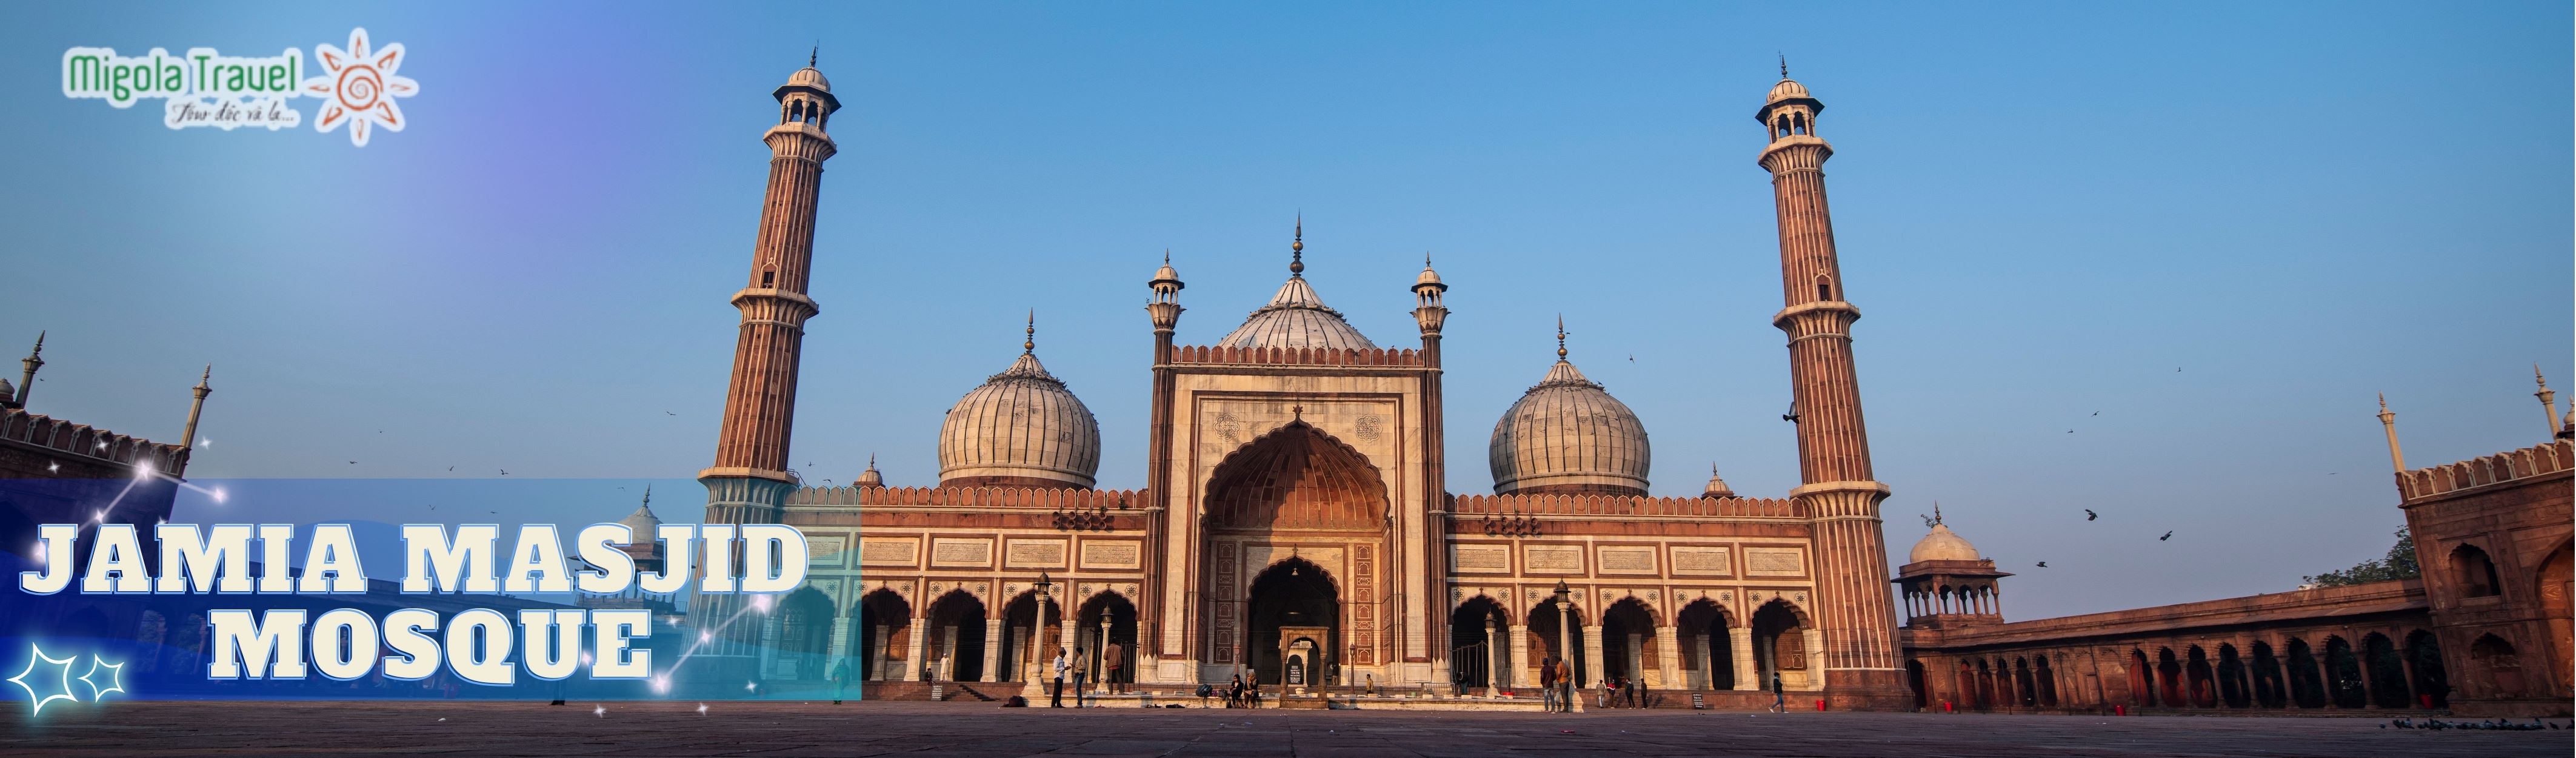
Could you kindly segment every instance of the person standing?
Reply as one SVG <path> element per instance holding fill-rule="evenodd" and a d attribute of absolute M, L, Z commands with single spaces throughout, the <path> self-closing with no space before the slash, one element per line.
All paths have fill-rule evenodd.
<path fill-rule="evenodd" d="M 1123 646 L 1113 641 L 1103 648 L 1102 654 L 1104 671 L 1102 683 L 1109 694 L 1123 694 L 1121 673 L 1123 666 L 1122 657 L 1124 650 Z"/>
<path fill-rule="evenodd" d="M 838 661 L 829 674 L 833 684 L 833 704 L 838 705 L 843 703 L 845 687 L 850 680 L 851 668 L 849 662 L 849 658 L 845 656 Z"/>
<path fill-rule="evenodd" d="M 1776 670 L 1771 677 L 1771 688 L 1775 695 L 1775 702 L 1771 709 L 1776 713 L 1785 713 L 1785 691 L 1783 681 L 1780 674 Z"/>
<path fill-rule="evenodd" d="M 1063 708 L 1061 701 L 1066 673 L 1071 667 L 1063 647 L 1058 647 L 1058 654 L 1052 661 L 1053 678 L 1051 692 L 1051 708 Z"/>
<path fill-rule="evenodd" d="M 1540 665 L 1540 673 L 1543 707 L 1546 712 L 1556 712 L 1558 708 L 1558 691 L 1555 685 L 1556 681 L 1555 656 L 1549 655 L 1542 658 Z"/>
<path fill-rule="evenodd" d="M 1557 662 L 1556 682 L 1561 691 L 1559 697 L 1559 704 L 1561 709 L 1567 712 L 1571 711 L 1573 692 L 1573 682 L 1574 672 L 1569 660 L 1560 657 Z"/>
<path fill-rule="evenodd" d="M 1632 708 L 1640 707 L 1642 681 L 1638 680 L 1631 680 L 1623 679 L 1622 693 L 1627 698 L 1627 707 Z"/>
<path fill-rule="evenodd" d="M 1087 672 L 1084 667 L 1077 666 L 1072 669 L 1073 687 L 1076 698 L 1075 709 L 1084 707 L 1084 696 L 1086 689 Z M 1083 656 L 1084 652 L 1081 648 L 1075 648 L 1073 655 L 1074 660 L 1078 660 Z"/>

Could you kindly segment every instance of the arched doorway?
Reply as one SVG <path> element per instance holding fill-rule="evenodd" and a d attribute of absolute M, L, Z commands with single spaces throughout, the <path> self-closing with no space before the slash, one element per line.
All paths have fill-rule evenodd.
<path fill-rule="evenodd" d="M 2233 644 L 2223 643 L 2219 647 L 2219 661 L 2217 669 L 2221 701 L 2228 708 L 2247 708 L 2251 701 L 2246 688 L 2246 671 L 2237 649 Z"/>
<path fill-rule="evenodd" d="M 1528 610 L 1529 648 L 1528 659 L 1534 669 L 1543 665 L 1545 661 L 1560 657 L 1570 666 L 1575 686 L 1579 688 L 1593 677 L 1585 654 L 1584 609 L 1578 604 L 1570 603 L 1568 608 L 1561 611 L 1553 600 L 1544 599 Z M 1529 683 L 1536 684 L 1541 679 L 1534 676 Z"/>
<path fill-rule="evenodd" d="M 1102 591 L 1083 603 L 1077 616 L 1077 646 L 1086 652 L 1082 663 L 1090 681 L 1107 689 L 1107 685 L 1133 683 L 1136 669 L 1137 614 L 1135 606 L 1124 596 L 1114 592 Z M 1121 659 L 1115 677 L 1105 676 L 1110 672 L 1109 657 L 1113 653 Z"/>
<path fill-rule="evenodd" d="M 910 604 L 899 594 L 889 589 L 879 589 L 865 595 L 855 610 L 858 615 L 857 629 L 860 676 L 866 681 L 904 681 L 899 654 L 908 640 L 911 613 Z"/>
<path fill-rule="evenodd" d="M 2158 655 L 2155 671 L 2158 682 L 2162 705 L 2174 708 L 2184 707 L 2185 701 L 2182 679 L 2183 669 L 2174 652 L 2169 648 L 2161 648 Z"/>
<path fill-rule="evenodd" d="M 1918 709 L 1929 707 L 1929 685 L 1924 664 L 1919 660 L 1909 659 L 1907 663 L 1907 676 L 1909 686 L 1914 696 L 1915 704 Z"/>
<path fill-rule="evenodd" d="M 1651 613 L 1641 601 L 1634 598 L 1624 598 L 1608 607 L 1602 616 L 1603 681 L 1621 677 L 1629 683 L 1644 682 L 1649 670 L 1657 669 L 1655 627 Z"/>
<path fill-rule="evenodd" d="M 2288 689 L 2283 676 L 2279 660 L 2269 642 L 2258 641 L 2253 644 L 2253 667 L 2252 678 L 2255 702 L 2258 706 L 2268 708 L 2286 708 L 2289 701 Z"/>
<path fill-rule="evenodd" d="M 2059 704 L 2058 695 L 2058 686 L 2049 655 L 2041 654 L 2035 658 L 2035 674 L 2038 690 L 2037 695 L 2039 704 L 2048 707 L 2055 707 Z"/>
<path fill-rule="evenodd" d="M 2373 705 L 2380 708 L 2399 709 L 2411 707 L 2407 678 L 2402 663 L 2393 643 L 2386 635 L 2375 632 L 2364 637 L 2363 660 Z"/>
<path fill-rule="evenodd" d="M 1779 600 L 1774 600 L 1758 608 L 1751 618 L 1751 625 L 1758 686 L 1767 690 L 1774 675 L 1780 677 L 1786 686 L 1803 688 L 1809 683 L 1803 619 L 1792 604 Z"/>
<path fill-rule="evenodd" d="M 1300 419 L 1259 436 L 1228 455 L 1211 472 L 1203 502 L 1212 590 L 1207 597 L 1216 608 L 1204 616 L 1209 660 L 1246 666 L 1260 682 L 1277 685 L 1283 663 L 1278 632 L 1283 626 L 1323 629 L 1313 654 L 1303 661 L 1323 680 L 1308 685 L 1356 683 L 1360 674 L 1386 662 L 1393 639 L 1381 625 L 1402 617 L 1387 608 L 1388 517 L 1392 505 L 1381 473 L 1361 453 Z M 1436 642 L 1439 629 L 1417 630 L 1420 639 Z"/>
<path fill-rule="evenodd" d="M 2326 656 L 2326 680 L 2330 697 L 2337 707 L 2357 709 L 2369 706 L 2362 669 L 2349 641 L 2339 636 L 2331 636 L 2327 639 Z"/>
<path fill-rule="evenodd" d="M 769 670 L 771 676 L 797 680 L 823 679 L 829 670 L 828 658 L 833 623 L 837 614 L 831 601 L 821 592 L 811 587 L 803 587 L 780 599 L 776 616 L 774 660 Z"/>
<path fill-rule="evenodd" d="M 1685 606 L 1676 616 L 1684 667 L 1689 670 L 1687 686 L 1696 689 L 1729 690 L 1737 687 L 1731 624 L 1723 608 L 1713 601 L 1702 599 Z"/>
<path fill-rule="evenodd" d="M 927 617 L 929 638 L 925 642 L 925 660 L 917 664 L 928 668 L 924 680 L 977 681 L 981 676 L 987 614 L 984 602 L 962 589 L 950 591 L 931 603 Z"/>
<path fill-rule="evenodd" d="M 2193 707 L 2214 708 L 2218 706 L 2218 694 L 2213 671 L 2205 650 L 2197 645 L 2188 646 L 2186 658 L 2186 680 L 2190 703 Z"/>
<path fill-rule="evenodd" d="M 1301 558 L 1290 558 L 1272 565 L 1257 576 L 1250 587 L 1246 616 L 1248 624 L 1243 646 L 1245 657 L 1262 684 L 1278 685 L 1288 680 L 1281 646 L 1295 642 L 1282 638 L 1282 627 L 1325 629 L 1325 639 L 1314 640 L 1313 657 L 1302 661 L 1311 676 L 1328 680 L 1307 679 L 1306 687 L 1328 683 L 1340 649 L 1340 592 L 1326 571 Z"/>
<path fill-rule="evenodd" d="M 1453 684 L 1459 688 L 1511 687 L 1508 632 L 1509 620 L 1502 607 L 1490 597 L 1479 595 L 1463 601 L 1454 609 L 1450 620 L 1449 653 Z"/>
<path fill-rule="evenodd" d="M 1061 622 L 1057 617 L 1062 607 L 1060 599 L 1049 597 L 1046 607 L 1051 611 L 1044 625 L 1039 624 L 1039 603 L 1035 590 L 1018 593 L 1002 605 L 1002 650 L 997 652 L 995 680 L 1002 681 L 1039 682 L 1053 674 L 1044 667 L 1054 657 Z"/>
<path fill-rule="evenodd" d="M 2412 663 L 2414 689 L 2419 695 L 2418 704 L 2430 708 L 2448 707 L 2447 696 L 2451 688 L 2447 678 L 2438 641 L 2430 631 L 2418 630 L 2408 634 L 2406 652 Z"/>
<path fill-rule="evenodd" d="M 2542 562 L 2538 578 L 2538 587 L 2544 619 L 2548 629 L 2547 650 L 2552 669 L 2557 677 L 2571 676 L 2572 654 L 2576 654 L 2576 626 L 2571 626 L 2571 593 L 2576 593 L 2576 576 L 2571 576 L 2571 553 L 2569 548 L 2562 546 Z"/>
<path fill-rule="evenodd" d="M 2287 646 L 2287 682 L 2292 700 L 2301 708 L 2321 708 L 2327 703 L 2327 689 L 2321 682 L 2315 657 L 2310 646 L 2303 639 L 2291 638 Z"/>

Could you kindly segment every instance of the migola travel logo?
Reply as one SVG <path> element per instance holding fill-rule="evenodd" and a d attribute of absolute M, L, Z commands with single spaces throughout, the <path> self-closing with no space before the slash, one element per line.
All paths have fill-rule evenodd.
<path fill-rule="evenodd" d="M 142 99 L 163 99 L 164 125 L 172 129 L 211 127 L 227 131 L 256 126 L 272 131 L 300 126 L 304 115 L 287 101 L 307 96 L 324 100 L 314 121 L 315 130 L 326 133 L 346 126 L 352 144 L 364 148 L 375 130 L 403 131 L 407 121 L 395 100 L 416 95 L 418 83 L 397 73 L 406 54 L 402 43 L 372 47 L 364 28 L 354 28 L 345 49 L 326 43 L 315 46 L 316 69 L 307 69 L 302 52 L 292 47 L 273 57 L 228 57 L 211 48 L 192 48 L 177 57 L 156 46 L 143 56 L 123 57 L 110 48 L 78 47 L 67 49 L 62 62 L 62 90 L 68 98 L 106 100 L 113 107 L 126 110 Z"/>

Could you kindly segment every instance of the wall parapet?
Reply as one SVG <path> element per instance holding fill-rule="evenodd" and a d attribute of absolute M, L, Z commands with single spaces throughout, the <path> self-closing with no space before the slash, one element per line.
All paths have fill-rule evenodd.
<path fill-rule="evenodd" d="M 182 446 L 155 442 L 25 411 L 21 409 L 0 410 L 0 439 L 45 448 L 69 456 L 124 465 L 148 464 L 153 471 L 177 476 L 183 473 L 188 450 Z"/>
<path fill-rule="evenodd" d="M 1452 495 L 1448 499 L 1448 509 L 1453 517 L 1478 515 L 1553 515 L 1596 516 L 1683 516 L 1741 518 L 1807 518 L 1809 514 L 1804 505 L 1794 499 L 1729 497 L 1725 498 L 1653 497 L 1610 495 Z"/>
<path fill-rule="evenodd" d="M 1034 510 L 1126 510 L 1144 507 L 1148 500 L 1146 490 L 1098 490 L 1071 488 L 977 487 L 946 487 L 809 486 L 800 488 L 789 495 L 787 505 L 841 506 L 1019 508 Z"/>
<path fill-rule="evenodd" d="M 2402 502 L 2412 502 L 2467 489 L 2549 474 L 2566 472 L 2576 467 L 2576 448 L 2571 448 L 2571 441 L 2561 440 L 2540 445 L 2447 464 L 2402 472 L 2395 475 Z"/>
<path fill-rule="evenodd" d="M 1175 346 L 1171 364 L 1341 366 L 1381 367 L 1422 367 L 1427 365 L 1419 350 L 1407 348 L 1352 349 L 1210 346 Z"/>

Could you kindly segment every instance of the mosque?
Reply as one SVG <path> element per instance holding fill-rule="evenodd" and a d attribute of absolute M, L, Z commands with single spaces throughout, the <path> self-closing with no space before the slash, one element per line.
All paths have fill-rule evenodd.
<path fill-rule="evenodd" d="M 1036 681 L 1057 647 L 1084 650 L 1085 666 L 1106 673 L 1105 642 L 1117 645 L 1116 679 L 1151 688 L 1249 677 L 1294 688 L 1374 686 L 1486 693 L 1534 687 L 1541 660 L 1563 657 L 1586 683 L 1612 678 L 1749 695 L 1770 681 L 1859 707 L 1899 707 L 1907 697 L 1876 507 L 1889 489 L 1872 479 L 1849 336 L 1859 310 L 1843 295 L 1820 168 L 1833 149 L 1814 130 L 1823 104 L 1785 74 L 1754 113 L 1768 140 L 1758 161 L 1773 177 L 1779 204 L 1785 306 L 1772 319 L 1788 336 L 1803 485 L 1778 497 L 1741 497 L 1713 475 L 1700 498 L 1649 497 L 1651 446 L 1644 421 L 1566 357 L 1530 369 L 1537 382 L 1495 422 L 1490 438 L 1491 494 L 1448 492 L 1441 346 L 1448 284 L 1429 264 L 1409 283 L 1419 334 L 1384 343 L 1358 331 L 1304 277 L 1302 226 L 1289 242 L 1287 276 L 1271 299 L 1213 345 L 1176 344 L 1185 281 L 1168 260 L 1145 283 L 1153 342 L 1146 487 L 1098 490 L 1099 420 L 1043 363 L 1033 340 L 948 412 L 936 443 L 941 477 L 937 487 L 887 487 L 873 467 L 849 487 L 806 486 L 786 465 L 803 322 L 819 310 L 807 293 L 820 168 L 837 150 L 827 126 L 839 104 L 822 72 L 807 66 L 777 89 L 778 121 L 763 137 L 774 152 L 763 217 L 745 285 L 733 298 L 743 317 L 716 461 L 699 476 L 709 489 L 707 523 L 789 523 L 807 533 L 813 562 L 807 586 L 778 601 L 769 623 L 726 631 L 769 679 L 817 679 L 845 660 L 870 682 L 950 681 L 979 693 Z M 693 597 L 691 616 L 713 623 L 743 613 L 739 597 Z"/>
<path fill-rule="evenodd" d="M 1352 327 L 1304 277 L 1302 223 L 1289 242 L 1287 276 L 1271 299 L 1212 345 L 1177 344 L 1185 281 L 1168 259 L 1144 283 L 1152 341 L 1145 487 L 1098 490 L 1099 420 L 1041 361 L 1033 336 L 948 411 L 937 441 L 938 485 L 890 488 L 872 466 L 850 486 L 808 486 L 787 465 L 804 323 L 820 310 L 807 294 L 821 165 L 837 152 L 826 127 L 840 104 L 811 62 L 781 85 L 762 220 L 737 305 L 742 317 L 715 461 L 698 476 L 709 492 L 705 523 L 787 523 L 809 537 L 809 583 L 773 602 L 720 594 L 691 597 L 689 615 L 723 641 L 708 659 L 729 657 L 769 681 L 821 680 L 844 663 L 880 697 L 1033 694 L 1057 649 L 1071 651 L 1094 680 L 1171 693 L 1244 675 L 1287 693 L 1392 689 L 1470 697 L 1529 696 L 1544 659 L 1569 660 L 1582 688 L 1620 679 L 1720 707 L 1768 706 L 1774 677 L 1796 703 L 1843 709 L 2077 710 L 2308 706 L 2310 701 L 2410 707 L 2414 694 L 2450 692 L 2441 669 L 2465 670 L 2464 650 L 2553 650 L 2556 674 L 2516 673 L 2478 696 L 2565 704 L 2568 442 L 2519 451 L 2477 475 L 2397 468 L 2409 512 L 2456 489 L 2513 490 L 2518 533 L 2532 597 L 2476 607 L 2501 631 L 2473 640 L 2443 626 L 2445 582 L 2402 581 L 2007 625 L 1995 602 L 2004 573 L 1945 525 L 1935 525 L 1893 577 L 1878 507 L 1891 491 L 1873 476 L 1850 335 L 1860 313 L 1842 283 L 1821 168 L 1834 150 L 1817 132 L 1823 104 L 1784 70 L 1752 114 L 1765 135 L 1756 160 L 1774 185 L 1784 304 L 1770 319 L 1784 333 L 1801 485 L 1772 497 L 1740 496 L 1713 473 L 1700 497 L 1648 496 L 1652 457 L 1645 421 L 1577 367 L 1563 347 L 1490 431 L 1491 494 L 1447 491 L 1443 279 L 1429 264 L 1408 284 L 1419 332 L 1382 343 Z M 2350 660 L 2367 634 L 2368 665 L 2308 652 L 2310 637 Z"/>

